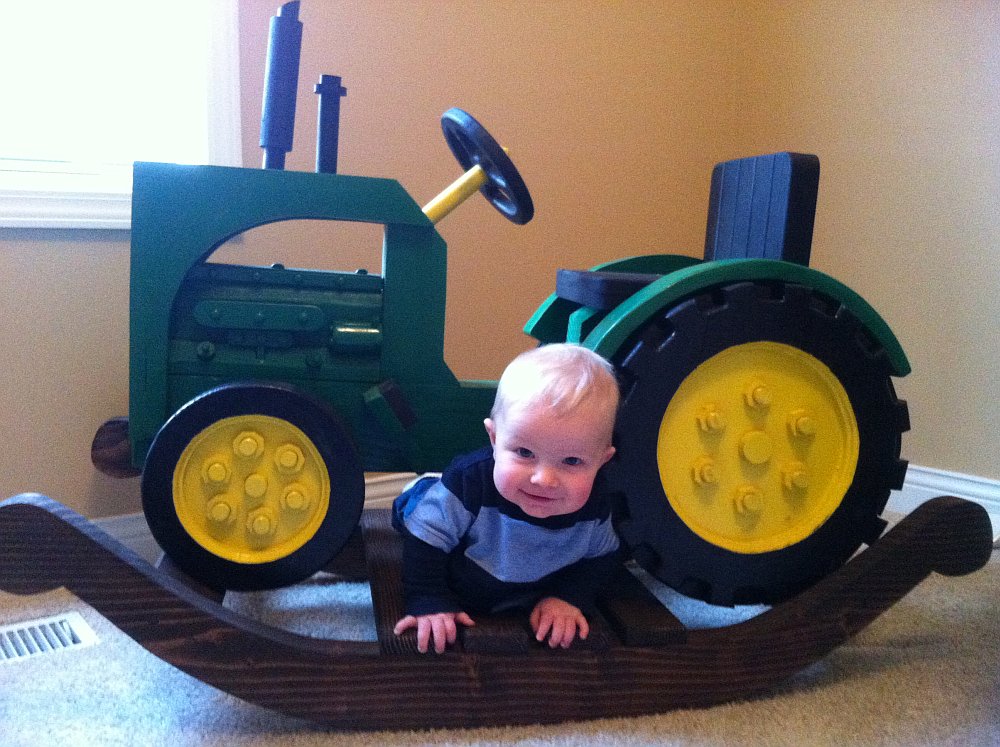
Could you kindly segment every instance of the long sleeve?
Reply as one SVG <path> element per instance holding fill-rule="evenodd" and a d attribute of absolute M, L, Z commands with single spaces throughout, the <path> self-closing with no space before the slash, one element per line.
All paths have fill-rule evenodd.
<path fill-rule="evenodd" d="M 403 556 L 403 585 L 405 610 L 406 614 L 415 616 L 445 612 L 455 612 L 463 610 L 455 594 L 449 588 L 447 577 L 448 554 L 411 535 L 406 535 L 404 539 Z"/>

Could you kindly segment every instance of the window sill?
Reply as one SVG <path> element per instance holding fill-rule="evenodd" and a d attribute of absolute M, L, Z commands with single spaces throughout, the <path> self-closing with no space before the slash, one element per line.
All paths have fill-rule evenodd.
<path fill-rule="evenodd" d="M 0 165 L 7 167 L 0 171 L 0 227 L 9 228 L 107 229 L 129 229 L 131 220 L 131 166 L 105 164 L 93 166 L 63 162 L 26 161 L 20 162 L 7 160 Z"/>
<path fill-rule="evenodd" d="M 131 194 L 123 192 L 37 192 L 0 190 L 0 228 L 108 229 L 129 230 L 131 221 Z"/>

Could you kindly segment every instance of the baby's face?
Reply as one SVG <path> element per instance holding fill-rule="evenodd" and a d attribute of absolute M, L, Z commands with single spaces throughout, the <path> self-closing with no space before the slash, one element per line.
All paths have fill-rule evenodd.
<path fill-rule="evenodd" d="M 593 408 L 582 407 L 569 414 L 556 417 L 541 408 L 519 407 L 503 414 L 496 422 L 488 418 L 485 422 L 493 446 L 495 458 L 494 481 L 500 494 L 532 517 L 540 518 L 571 513 L 583 507 L 589 498 L 597 471 L 611 458 L 615 449 L 610 445 L 605 414 Z"/>

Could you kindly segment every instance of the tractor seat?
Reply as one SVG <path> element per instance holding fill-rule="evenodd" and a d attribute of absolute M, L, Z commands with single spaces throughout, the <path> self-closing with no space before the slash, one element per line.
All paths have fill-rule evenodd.
<path fill-rule="evenodd" d="M 556 292 L 557 296 L 590 308 L 604 311 L 613 309 L 635 293 L 660 278 L 659 274 L 601 271 L 574 270 L 560 269 L 557 273 Z"/>
<path fill-rule="evenodd" d="M 769 259 L 786 261 L 808 266 L 813 230 L 819 179 L 819 159 L 814 155 L 783 152 L 734 160 L 717 164 L 712 172 L 704 257 L 705 261 L 739 259 Z M 560 297 L 603 312 L 612 309 L 661 276 L 656 274 L 603 271 L 558 270 L 555 293 Z"/>
<path fill-rule="evenodd" d="M 782 152 L 733 160 L 717 164 L 712 172 L 704 257 L 706 261 L 732 259 L 769 259 L 786 261 L 808 266 L 813 232 L 820 170 L 819 160 L 816 155 Z"/>

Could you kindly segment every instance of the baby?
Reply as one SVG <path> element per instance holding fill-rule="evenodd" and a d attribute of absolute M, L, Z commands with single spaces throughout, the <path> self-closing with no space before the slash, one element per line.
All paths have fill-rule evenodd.
<path fill-rule="evenodd" d="M 550 344 L 521 354 L 506 368 L 500 380 L 492 412 L 484 422 L 492 446 L 454 460 L 440 478 L 426 476 L 416 481 L 395 500 L 393 524 L 404 533 L 403 576 L 406 615 L 393 628 L 397 635 L 415 627 L 419 652 L 427 652 L 430 642 L 439 654 L 456 639 L 458 625 L 475 625 L 470 612 L 494 613 L 514 609 L 530 610 L 529 620 L 538 642 L 547 640 L 549 647 L 569 647 L 577 635 L 584 640 L 590 633 L 586 615 L 598 592 L 615 570 L 619 544 L 611 524 L 609 502 L 594 485 L 599 470 L 613 456 L 612 434 L 620 394 L 612 366 L 591 350 L 572 344 Z"/>

